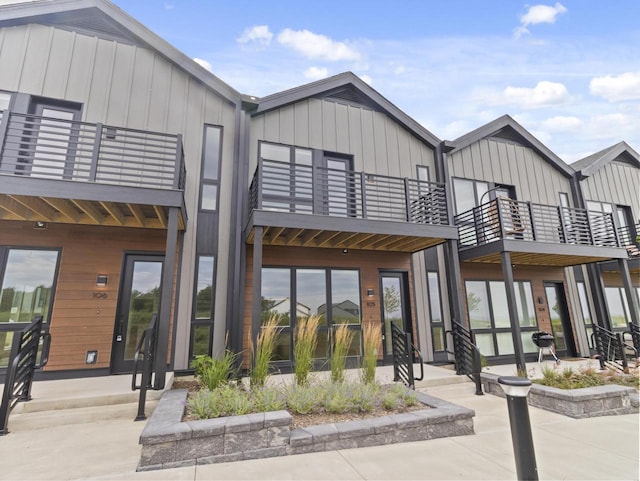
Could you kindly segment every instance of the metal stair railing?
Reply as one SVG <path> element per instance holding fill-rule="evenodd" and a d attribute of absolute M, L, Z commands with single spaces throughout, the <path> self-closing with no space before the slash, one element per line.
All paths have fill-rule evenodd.
<path fill-rule="evenodd" d="M 623 341 L 628 334 L 631 338 L 632 342 L 635 352 L 636 358 L 638 357 L 638 353 L 640 353 L 640 326 L 633 323 L 629 323 L 629 330 L 623 332 Z"/>
<path fill-rule="evenodd" d="M 0 435 L 8 435 L 8 421 L 10 412 L 17 403 L 31 400 L 31 390 L 35 370 L 47 364 L 51 337 L 48 332 L 42 333 L 43 315 L 35 316 L 31 324 L 20 331 L 16 331 L 13 339 L 0 409 Z M 38 351 L 41 338 L 43 342 L 40 364 L 37 363 Z"/>
<path fill-rule="evenodd" d="M 622 333 L 610 331 L 594 323 L 594 330 L 592 336 L 594 337 L 596 349 L 601 369 L 610 368 L 627 373 L 629 372 L 626 351 L 627 348 L 632 348 L 635 352 L 635 348 L 623 342 Z"/>
<path fill-rule="evenodd" d="M 452 329 L 445 332 L 451 334 L 454 349 L 453 353 L 455 361 L 456 371 L 458 375 L 464 374 L 474 382 L 476 389 L 475 395 L 483 395 L 481 380 L 481 355 L 479 350 L 475 343 L 473 333 L 462 325 L 454 320 L 452 323 Z"/>
<path fill-rule="evenodd" d="M 158 314 L 154 313 L 148 326 L 143 332 L 137 346 L 134 358 L 132 377 L 132 391 L 140 389 L 140 393 L 138 407 L 138 412 L 135 421 L 146 420 L 145 410 L 146 396 L 147 389 L 153 389 L 153 385 L 152 381 L 153 375 L 153 369 L 155 358 L 155 349 L 157 329 L 157 322 Z M 136 384 L 140 361 L 142 361 L 141 379 L 140 384 Z"/>
<path fill-rule="evenodd" d="M 424 371 L 422 355 L 412 342 L 411 334 L 404 331 L 393 322 L 391 322 L 392 346 L 394 374 L 394 381 L 401 381 L 411 389 L 415 389 L 415 380 L 419 381 L 424 379 Z M 420 377 L 415 377 L 413 368 L 414 358 L 414 353 L 416 354 L 420 365 Z"/>

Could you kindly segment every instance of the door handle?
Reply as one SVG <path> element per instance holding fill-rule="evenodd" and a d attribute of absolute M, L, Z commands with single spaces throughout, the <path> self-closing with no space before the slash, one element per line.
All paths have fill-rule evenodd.
<path fill-rule="evenodd" d="M 123 340 L 122 330 L 124 321 L 122 320 L 124 319 L 120 319 L 118 325 L 118 331 L 116 335 L 116 342 L 122 342 Z"/>

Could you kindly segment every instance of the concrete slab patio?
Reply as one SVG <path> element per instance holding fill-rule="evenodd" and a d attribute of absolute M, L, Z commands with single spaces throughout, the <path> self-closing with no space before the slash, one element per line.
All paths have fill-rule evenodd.
<path fill-rule="evenodd" d="M 475 410 L 475 435 L 385 446 L 201 466 L 197 466 L 149 472 L 135 472 L 140 454 L 138 438 L 145 424 L 133 422 L 130 417 L 67 424 L 53 428 L 14 430 L 8 435 L 0 438 L 0 480 L 51 479 L 57 480 L 94 479 L 165 479 L 169 480 L 244 479 L 516 479 L 506 401 L 493 395 L 475 396 L 473 384 L 459 381 L 462 377 L 453 378 L 450 370 L 428 366 L 433 379 L 442 375 L 444 384 L 419 388 L 432 395 Z M 639 479 L 639 414 L 576 420 L 535 408 L 530 408 L 533 434 L 540 479 Z M 36 415 L 23 412 L 21 416 Z"/>

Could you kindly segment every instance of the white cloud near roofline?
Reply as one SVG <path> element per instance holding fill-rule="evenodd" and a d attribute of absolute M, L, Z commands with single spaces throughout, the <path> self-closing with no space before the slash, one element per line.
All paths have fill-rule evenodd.
<path fill-rule="evenodd" d="M 328 77 L 329 73 L 328 68 L 322 68 L 313 66 L 306 69 L 303 73 L 304 77 L 308 79 L 313 81 L 322 79 Z"/>
<path fill-rule="evenodd" d="M 212 67 L 211 63 L 205 60 L 198 58 L 193 58 L 193 61 L 210 72 L 212 72 Z"/>
<path fill-rule="evenodd" d="M 358 61 L 361 57 L 360 53 L 348 45 L 344 42 L 336 41 L 324 35 L 314 33 L 308 30 L 293 30 L 288 28 L 281 31 L 277 36 L 277 40 L 280 44 L 297 52 L 310 59 L 319 59 L 327 61 Z"/>
<path fill-rule="evenodd" d="M 554 6 L 542 5 L 537 5 L 529 6 L 525 14 L 521 15 L 520 18 L 521 25 L 514 30 L 514 36 L 518 38 L 525 34 L 529 34 L 530 32 L 528 28 L 531 25 L 546 23 L 553 24 L 559 15 L 568 12 L 567 8 L 560 3 L 556 3 Z"/>
<path fill-rule="evenodd" d="M 608 75 L 600 77 L 596 77 L 591 80 L 589 86 L 590 94 L 602 97 L 611 102 L 640 99 L 640 72 L 627 72 L 617 76 Z"/>
<path fill-rule="evenodd" d="M 489 105 L 506 105 L 514 106 L 525 109 L 533 109 L 547 106 L 564 104 L 569 102 L 572 99 L 565 85 L 561 83 L 546 81 L 540 81 L 533 87 L 518 87 L 509 85 L 500 92 L 486 93 L 488 92 L 482 92 L 478 94 L 477 101 L 485 103 Z"/>

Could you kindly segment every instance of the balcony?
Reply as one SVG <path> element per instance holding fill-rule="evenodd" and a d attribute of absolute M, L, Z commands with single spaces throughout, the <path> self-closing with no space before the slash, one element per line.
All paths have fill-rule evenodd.
<path fill-rule="evenodd" d="M 96 124 L 4 111 L 0 113 L 0 219 L 160 228 L 166 228 L 167 208 L 176 207 L 181 208 L 180 224 L 183 228 L 185 222 L 183 193 L 186 176 L 181 136 Z"/>
<path fill-rule="evenodd" d="M 253 242 L 253 226 L 263 226 L 263 244 L 282 245 L 415 252 L 440 243 L 446 239 L 457 238 L 457 229 L 448 223 L 444 184 L 351 171 L 268 160 L 260 160 L 249 190 L 249 203 L 250 219 L 247 231 L 248 242 Z"/>
<path fill-rule="evenodd" d="M 466 261 L 494 263 L 500 263 L 500 251 L 511 251 L 514 264 L 537 265 L 568 266 L 626 257 L 626 252 L 615 229 L 613 215 L 609 213 L 589 212 L 585 210 L 524 202 L 502 197 L 491 201 L 455 216 L 455 222 L 459 230 L 460 258 Z"/>
<path fill-rule="evenodd" d="M 640 224 L 634 224 L 636 225 L 623 226 L 618 229 L 618 235 L 621 244 L 627 251 L 630 258 L 636 258 L 640 257 Z"/>

